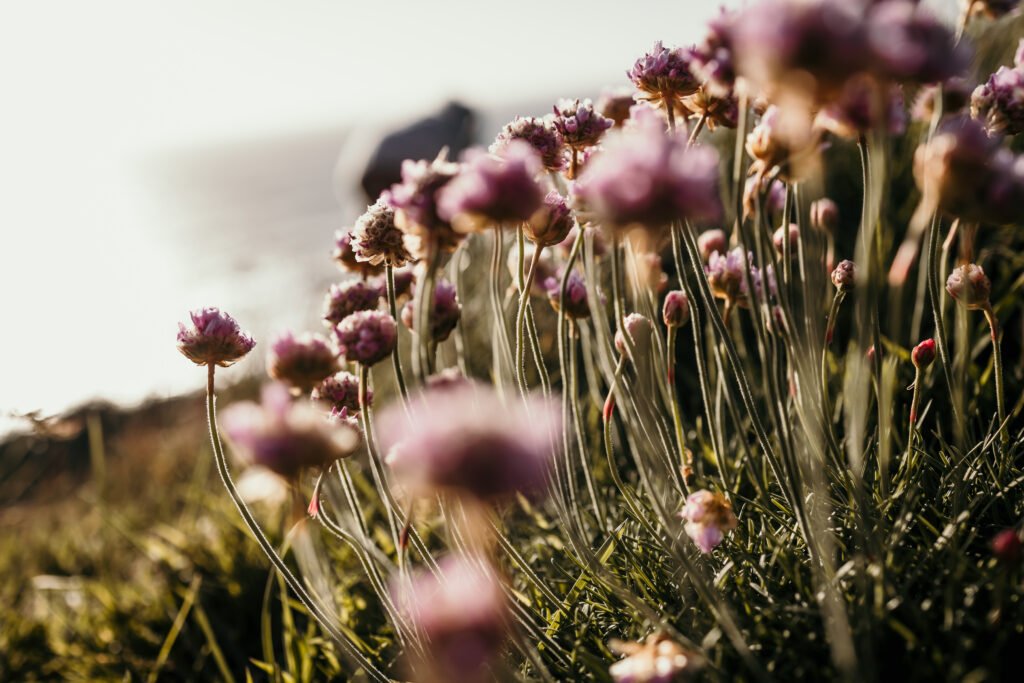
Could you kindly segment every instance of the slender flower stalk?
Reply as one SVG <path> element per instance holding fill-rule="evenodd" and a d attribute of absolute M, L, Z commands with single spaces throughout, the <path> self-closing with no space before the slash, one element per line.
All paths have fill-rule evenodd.
<path fill-rule="evenodd" d="M 934 362 L 936 355 L 936 345 L 933 339 L 926 339 L 913 348 L 911 355 L 911 359 L 915 369 L 915 375 L 912 387 L 912 397 L 909 418 L 907 445 L 905 460 L 909 461 L 912 453 L 913 444 L 917 430 L 917 419 L 920 402 L 922 374 L 924 370 Z"/>
<path fill-rule="evenodd" d="M 400 349 L 397 339 L 392 351 L 392 362 L 395 378 L 403 404 L 407 404 L 409 397 L 408 389 L 406 384 L 402 367 Z M 386 273 L 386 288 L 389 310 L 392 317 L 397 320 L 398 316 L 395 287 L 394 268 L 389 262 L 385 267 Z"/>

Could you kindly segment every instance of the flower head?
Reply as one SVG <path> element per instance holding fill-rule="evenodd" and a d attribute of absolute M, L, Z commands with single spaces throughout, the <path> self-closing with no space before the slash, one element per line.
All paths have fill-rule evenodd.
<path fill-rule="evenodd" d="M 448 338 L 459 322 L 461 315 L 461 308 L 454 285 L 443 279 L 439 279 L 436 284 L 434 291 L 434 302 L 430 312 L 430 320 L 431 340 L 436 343 L 440 343 Z M 409 329 L 415 331 L 415 317 L 416 301 L 415 297 L 402 308 L 401 318 L 404 325 Z"/>
<path fill-rule="evenodd" d="M 936 85 L 926 85 L 919 90 L 911 107 L 911 118 L 916 121 L 924 123 L 930 123 L 934 115 L 936 102 L 941 97 L 941 112 L 943 116 L 959 113 L 966 106 L 970 103 L 972 92 L 971 84 L 965 79 L 960 77 L 954 77 Z"/>
<path fill-rule="evenodd" d="M 693 654 L 671 639 L 665 633 L 654 633 L 649 636 L 643 644 L 630 642 L 613 641 L 608 644 L 612 650 L 627 657 L 611 665 L 609 671 L 615 683 L 671 683 L 699 668 L 699 663 Z"/>
<path fill-rule="evenodd" d="M 242 331 L 234 318 L 216 308 L 210 307 L 195 310 L 190 313 L 192 324 L 189 328 L 180 322 L 177 337 L 177 349 L 187 358 L 197 365 L 215 365 L 226 367 L 231 365 L 246 355 L 255 346 L 255 342 L 249 334 Z"/>
<path fill-rule="evenodd" d="M 787 239 L 791 248 L 791 253 L 795 256 L 797 246 L 799 242 L 799 228 L 797 224 L 793 223 L 789 223 L 788 225 L 782 226 L 775 230 L 772 237 L 773 246 L 779 254 L 785 253 Z"/>
<path fill-rule="evenodd" d="M 702 232 L 697 238 L 697 242 L 703 261 L 707 262 L 713 253 L 718 252 L 725 253 L 728 246 L 728 238 L 725 232 L 720 229 L 713 229 Z"/>
<path fill-rule="evenodd" d="M 375 310 L 358 311 L 345 318 L 333 331 L 342 354 L 347 361 L 360 363 L 366 366 L 371 366 L 387 357 L 392 351 L 397 339 L 397 328 L 394 319 L 387 313 Z"/>
<path fill-rule="evenodd" d="M 506 222 L 521 222 L 529 219 L 542 204 L 544 193 L 536 179 L 541 169 L 539 157 L 530 145 L 522 141 L 512 141 L 503 148 L 500 158 L 477 149 L 467 152 L 462 170 L 438 195 L 438 213 L 460 232 L 470 232 Z"/>
<path fill-rule="evenodd" d="M 736 128 L 738 124 L 738 100 L 733 94 L 717 95 L 707 88 L 702 86 L 693 94 L 683 99 L 682 104 L 690 113 L 691 118 L 703 118 L 709 130 L 714 131 L 719 127 L 730 128 Z"/>
<path fill-rule="evenodd" d="M 818 112 L 815 118 L 815 126 L 846 139 L 856 140 L 872 129 L 886 130 L 890 135 L 899 135 L 905 132 L 907 120 L 902 91 L 898 86 L 881 84 L 871 77 L 863 75 L 849 79 L 836 99 Z"/>
<path fill-rule="evenodd" d="M 680 327 L 686 324 L 690 318 L 690 309 L 687 295 L 682 290 L 673 290 L 666 295 L 663 306 L 663 320 L 666 326 L 670 328 Z"/>
<path fill-rule="evenodd" d="M 409 403 L 409 416 L 399 405 L 392 405 L 381 414 L 379 431 L 386 462 L 402 486 L 413 495 L 427 496 L 443 491 L 487 502 L 501 501 L 520 493 L 527 495 L 537 493 L 545 487 L 554 451 L 552 437 L 559 432 L 561 413 L 557 403 L 537 397 L 505 403 L 492 387 L 467 382 L 463 385 L 429 389 Z"/>
<path fill-rule="evenodd" d="M 619 354 L 632 353 L 634 358 L 643 358 L 650 344 L 653 327 L 651 321 L 640 313 L 630 313 L 623 319 L 621 327 L 615 334 L 614 345 Z M 627 344 L 627 337 L 630 342 Z"/>
<path fill-rule="evenodd" d="M 733 50 L 735 13 L 727 11 L 723 8 L 718 15 L 708 22 L 705 35 L 692 51 L 690 65 L 692 70 L 704 84 L 704 88 L 711 94 L 718 97 L 727 97 L 731 95 L 735 85 L 736 77 L 734 49 Z"/>
<path fill-rule="evenodd" d="M 1019 533 L 1013 528 L 1001 531 L 992 539 L 991 544 L 992 551 L 994 556 L 1001 561 L 1007 564 L 1014 564 L 1020 559 L 1022 552 L 1022 544 Z"/>
<path fill-rule="evenodd" d="M 566 298 L 564 304 L 560 299 L 561 271 L 554 276 L 547 278 L 545 285 L 552 308 L 556 311 L 564 311 L 569 318 L 576 319 L 582 319 L 590 316 L 589 300 L 587 288 L 583 275 L 574 269 L 569 273 L 566 285 Z"/>
<path fill-rule="evenodd" d="M 991 282 L 984 272 L 981 266 L 972 263 L 959 266 L 950 273 L 946 283 L 946 289 L 950 296 L 968 309 L 985 310 L 990 308 Z"/>
<path fill-rule="evenodd" d="M 700 82 L 690 69 L 693 58 L 693 48 L 667 48 L 659 40 L 650 51 L 636 61 L 633 67 L 626 73 L 643 98 L 655 103 L 664 103 L 666 107 L 672 107 L 682 98 L 695 93 L 700 86 Z"/>
<path fill-rule="evenodd" d="M 952 31 L 925 7 L 909 0 L 891 0 L 884 2 L 877 2 L 869 9 L 866 21 L 867 36 L 873 68 L 880 76 L 901 82 L 934 83 L 962 74 L 968 65 L 970 53 L 965 43 L 957 41 Z"/>
<path fill-rule="evenodd" d="M 395 224 L 395 210 L 382 199 L 378 199 L 356 222 L 351 234 L 351 246 L 357 260 L 375 265 L 389 265 L 400 267 L 412 259 L 404 243 L 404 235 Z"/>
<path fill-rule="evenodd" d="M 934 339 L 929 338 L 922 341 L 913 348 L 911 354 L 911 359 L 915 368 L 922 369 L 926 368 L 934 362 L 936 355 L 936 347 Z"/>
<path fill-rule="evenodd" d="M 773 105 L 766 109 L 757 125 L 751 130 L 746 139 L 746 151 L 754 160 L 750 167 L 750 173 L 762 179 L 775 169 L 779 177 L 784 180 L 794 180 L 801 176 L 802 164 L 807 156 L 816 149 L 810 130 L 798 117 L 789 116 L 781 109 Z"/>
<path fill-rule="evenodd" d="M 833 232 L 838 228 L 839 222 L 839 212 L 838 205 L 832 200 L 828 198 L 822 198 L 812 203 L 810 209 L 810 221 L 813 228 L 822 232 L 829 233 Z"/>
<path fill-rule="evenodd" d="M 629 118 L 631 110 L 636 102 L 633 91 L 627 88 L 607 89 L 602 92 L 595 106 L 600 115 L 613 121 L 615 127 L 622 127 Z"/>
<path fill-rule="evenodd" d="M 742 247 L 735 247 L 724 255 L 720 252 L 716 251 L 712 253 L 705 268 L 710 288 L 714 296 L 733 302 L 741 302 L 747 300 L 748 288 L 745 272 L 745 261 Z M 753 255 L 748 253 L 746 261 L 752 265 Z"/>
<path fill-rule="evenodd" d="M 355 273 L 363 278 L 379 274 L 384 271 L 382 266 L 359 260 L 353 246 L 353 230 L 346 229 L 335 232 L 335 245 L 331 256 L 342 270 Z"/>
<path fill-rule="evenodd" d="M 843 260 L 836 266 L 831 275 L 831 279 L 836 289 L 842 292 L 848 292 L 853 290 L 855 286 L 856 276 L 856 267 L 854 262 L 850 260 Z"/>
<path fill-rule="evenodd" d="M 622 227 L 637 225 L 656 230 L 666 227 L 674 220 L 687 219 L 697 222 L 720 218 L 722 210 L 719 193 L 719 156 L 713 149 L 705 147 L 687 148 L 685 138 L 677 134 L 666 134 L 658 123 L 644 116 L 631 128 L 609 135 L 603 150 L 588 165 L 582 174 L 578 191 L 597 215 L 608 225 Z"/>
<path fill-rule="evenodd" d="M 268 373 L 273 378 L 285 383 L 301 394 L 309 392 L 319 383 L 340 370 L 337 353 L 326 339 L 320 335 L 308 333 L 296 337 L 290 330 L 279 335 L 273 342 L 268 353 L 267 362 Z"/>
<path fill-rule="evenodd" d="M 972 117 L 983 122 L 987 131 L 991 134 L 1015 135 L 1024 131 L 1024 64 L 1019 64 L 1013 68 L 1001 67 L 989 77 L 988 81 L 975 89 L 970 99 L 971 113 Z"/>
<path fill-rule="evenodd" d="M 606 130 L 614 125 L 613 121 L 597 113 L 590 99 L 562 99 L 553 108 L 554 115 L 552 122 L 556 130 L 561 134 L 565 144 L 577 150 L 596 145 Z"/>
<path fill-rule="evenodd" d="M 401 169 L 402 181 L 383 193 L 381 198 L 395 210 L 395 225 L 406 234 L 405 244 L 415 258 L 422 258 L 433 248 L 445 251 L 453 250 L 462 238 L 438 212 L 438 196 L 442 189 L 458 174 L 459 168 L 457 164 L 447 161 L 444 152 L 432 161 L 403 161 Z"/>
<path fill-rule="evenodd" d="M 524 226 L 524 231 L 527 238 L 539 247 L 553 246 L 564 241 L 575 224 L 575 220 L 571 210 L 563 197 L 556 191 L 550 191 L 545 196 L 541 206 Z"/>
<path fill-rule="evenodd" d="M 504 127 L 488 150 L 494 154 L 500 154 L 514 141 L 519 140 L 528 144 L 537 152 L 545 169 L 556 172 L 561 170 L 565 167 L 564 143 L 561 134 L 556 128 L 551 120 L 534 117 L 517 117 Z"/>
<path fill-rule="evenodd" d="M 395 602 L 430 645 L 426 655 L 429 659 L 413 662 L 417 681 L 457 681 L 461 683 L 482 683 L 489 679 L 487 665 L 499 656 L 508 628 L 507 608 L 498 576 L 477 558 L 447 556 L 440 561 L 440 577 L 424 570 L 405 582 L 398 581 L 395 588 Z"/>
<path fill-rule="evenodd" d="M 737 519 L 733 513 L 731 504 L 723 495 L 705 490 L 701 490 L 689 495 L 679 516 L 685 521 L 685 531 L 703 553 L 709 553 L 724 539 L 724 533 L 737 527 Z"/>
<path fill-rule="evenodd" d="M 345 318 L 355 312 L 362 310 L 372 310 L 378 307 L 382 293 L 380 288 L 375 284 L 359 280 L 350 280 L 340 284 L 332 284 L 325 298 L 324 305 L 323 320 L 332 325 L 337 325 Z"/>
<path fill-rule="evenodd" d="M 359 433 L 344 423 L 329 424 L 309 403 L 291 401 L 286 388 L 279 384 L 271 384 L 263 388 L 261 405 L 250 402 L 235 403 L 224 410 L 221 419 L 225 432 L 241 457 L 251 464 L 267 468 L 286 479 L 294 479 L 304 468 L 322 468 L 341 458 L 351 455 L 359 445 Z"/>
<path fill-rule="evenodd" d="M 344 409 L 348 414 L 357 413 L 360 409 L 358 394 L 358 378 L 345 370 L 325 379 L 312 390 L 311 397 L 314 401 L 319 401 L 331 407 L 333 413 L 339 413 Z M 367 388 L 367 405 L 372 404 L 373 392 Z"/>

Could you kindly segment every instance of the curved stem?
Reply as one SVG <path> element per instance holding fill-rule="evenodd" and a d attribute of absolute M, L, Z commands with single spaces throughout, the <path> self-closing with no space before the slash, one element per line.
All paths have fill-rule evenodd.
<path fill-rule="evenodd" d="M 396 382 L 398 386 L 403 406 L 407 403 L 409 395 L 401 363 L 399 343 L 396 341 L 392 353 L 392 361 Z M 397 323 L 398 317 L 393 267 L 390 263 L 385 266 L 386 274 L 386 283 L 388 303 L 391 316 Z"/>
<path fill-rule="evenodd" d="M 821 374 L 822 400 L 826 424 L 830 425 L 832 421 L 832 415 L 831 400 L 829 388 L 828 365 L 828 349 L 832 341 L 836 319 L 841 304 L 845 296 L 843 290 L 837 290 L 833 298 L 828 315 L 821 358 Z"/>
<path fill-rule="evenodd" d="M 695 126 L 688 139 L 687 146 L 691 146 L 695 143 L 707 120 L 707 115 L 706 112 L 701 114 Z"/>
<path fill-rule="evenodd" d="M 1009 435 L 1006 426 L 1006 412 L 1004 390 L 1004 373 L 1001 355 L 1001 340 L 998 320 L 990 306 L 984 310 L 986 319 L 989 325 L 992 344 L 993 362 L 996 387 L 997 411 L 1001 441 L 1004 446 L 1008 443 Z"/>
<path fill-rule="evenodd" d="M 530 292 L 543 248 L 539 245 L 535 246 L 530 263 L 528 272 L 524 275 L 525 255 L 524 251 L 525 243 L 522 227 L 518 231 L 519 262 L 518 273 L 519 299 L 516 320 L 515 332 L 516 336 L 516 374 L 521 390 L 524 394 L 528 391 L 525 362 L 525 337 L 524 333 L 527 310 L 530 306 Z"/>
<path fill-rule="evenodd" d="M 680 402 L 675 381 L 675 346 L 677 326 L 668 326 L 666 345 L 666 362 L 667 380 L 678 453 L 680 471 L 685 471 L 687 464 L 684 432 Z M 685 474 L 682 478 L 684 493 L 688 493 Z"/>

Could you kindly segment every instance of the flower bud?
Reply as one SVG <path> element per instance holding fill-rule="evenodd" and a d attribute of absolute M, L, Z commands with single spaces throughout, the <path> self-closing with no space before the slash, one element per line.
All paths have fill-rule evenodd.
<path fill-rule="evenodd" d="M 829 233 L 833 232 L 837 229 L 839 222 L 839 212 L 837 204 L 832 200 L 828 198 L 822 198 L 812 203 L 810 209 L 810 221 L 813 228 L 822 232 Z"/>
<path fill-rule="evenodd" d="M 674 290 L 667 293 L 663 306 L 663 319 L 666 326 L 670 328 L 676 328 L 684 325 L 690 320 L 690 311 L 688 299 L 685 293 L 680 290 Z"/>
<path fill-rule="evenodd" d="M 1001 531 L 992 539 L 991 544 L 992 551 L 994 556 L 1001 561 L 1007 564 L 1014 564 L 1021 558 L 1022 544 L 1019 534 L 1016 530 L 1011 528 Z"/>
<path fill-rule="evenodd" d="M 787 226 L 780 226 L 773 234 L 772 242 L 776 250 L 779 254 L 784 254 L 785 244 L 785 240 L 788 238 L 791 250 L 791 255 L 795 256 L 799 240 L 799 229 L 796 224 L 792 223 Z"/>
<path fill-rule="evenodd" d="M 722 494 L 701 490 L 689 495 L 679 516 L 686 522 L 684 528 L 687 534 L 704 554 L 709 553 L 724 539 L 724 533 L 736 528 L 738 523 L 729 501 Z"/>
<path fill-rule="evenodd" d="M 706 264 L 713 253 L 717 252 L 725 254 L 727 250 L 728 240 L 725 232 L 720 229 L 712 229 L 704 232 L 699 235 L 697 241 L 702 258 Z"/>
<path fill-rule="evenodd" d="M 191 311 L 192 327 L 187 327 L 180 322 L 177 338 L 177 348 L 187 358 L 198 365 L 215 365 L 226 367 L 231 365 L 246 355 L 255 346 L 255 342 L 250 335 L 242 331 L 234 318 L 216 308 L 204 308 Z"/>
<path fill-rule="evenodd" d="M 404 235 L 395 224 L 395 210 L 381 198 L 376 203 L 368 207 L 367 211 L 356 221 L 351 234 L 352 238 L 351 246 L 357 260 L 375 265 L 391 265 L 399 268 L 412 259 L 404 243 Z"/>
<path fill-rule="evenodd" d="M 638 313 L 631 313 L 624 318 L 621 329 L 617 331 L 614 340 L 616 350 L 621 354 L 627 354 L 626 340 L 624 335 L 628 335 L 633 350 L 642 357 L 650 341 L 652 326 L 650 320 Z"/>
<path fill-rule="evenodd" d="M 564 241 L 575 223 L 572 213 L 565 200 L 557 191 L 551 191 L 545 195 L 542 205 L 524 226 L 525 236 L 537 246 L 542 247 L 554 246 Z"/>
<path fill-rule="evenodd" d="M 290 331 L 278 336 L 271 345 L 267 360 L 268 373 L 271 377 L 287 384 L 295 391 L 302 393 L 309 392 L 318 384 L 340 370 L 336 352 L 325 338 L 319 335 L 307 333 L 297 337 Z"/>
<path fill-rule="evenodd" d="M 855 288 L 856 270 L 854 262 L 850 260 L 843 260 L 836 266 L 831 275 L 832 282 L 838 291 L 845 292 L 851 291 Z"/>
<path fill-rule="evenodd" d="M 607 129 L 613 126 L 614 122 L 596 112 L 590 99 L 579 100 L 562 99 L 553 108 L 554 115 L 552 122 L 555 128 L 561 135 L 566 145 L 575 149 L 580 149 L 596 145 Z"/>
<path fill-rule="evenodd" d="M 934 361 L 936 356 L 936 348 L 935 341 L 930 338 L 921 342 L 913 348 L 911 355 L 912 362 L 917 369 L 924 369 L 931 365 Z"/>
<path fill-rule="evenodd" d="M 968 309 L 983 310 L 990 309 L 991 282 L 981 267 L 975 264 L 967 264 L 955 268 L 947 278 L 946 289 L 950 296 Z"/>

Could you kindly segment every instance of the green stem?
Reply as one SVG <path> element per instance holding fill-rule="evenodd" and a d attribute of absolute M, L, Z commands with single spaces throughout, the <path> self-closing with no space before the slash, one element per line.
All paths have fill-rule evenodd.
<path fill-rule="evenodd" d="M 409 397 L 407 386 L 405 380 L 401 362 L 399 345 L 396 340 L 392 353 L 392 361 L 396 382 L 398 386 L 403 405 L 406 405 Z M 391 316 L 397 323 L 398 317 L 393 266 L 390 263 L 385 266 L 386 274 L 386 282 L 388 303 Z"/>
<path fill-rule="evenodd" d="M 535 246 L 529 267 L 529 271 L 524 275 L 524 263 L 525 259 L 523 231 L 521 226 L 518 231 L 519 259 L 518 277 L 519 293 L 519 300 L 515 326 L 516 342 L 516 374 L 521 391 L 525 394 L 529 389 L 526 376 L 525 357 L 525 336 L 524 332 L 528 308 L 530 307 L 530 292 L 543 248 L 539 245 Z"/>
<path fill-rule="evenodd" d="M 837 315 L 845 294 L 842 290 L 837 289 L 831 304 L 826 324 L 821 360 L 822 399 L 827 426 L 832 424 L 832 415 L 831 400 L 829 388 L 828 361 L 828 350 L 832 340 Z"/>
<path fill-rule="evenodd" d="M 1006 426 L 1006 412 L 1004 390 L 1004 373 L 1001 355 L 1001 338 L 998 320 L 990 305 L 984 311 L 986 319 L 989 325 L 992 344 L 993 362 L 996 387 L 997 411 L 1001 441 L 1005 447 L 1008 443 L 1009 435 Z"/>
<path fill-rule="evenodd" d="M 677 393 L 677 389 L 675 381 L 675 346 L 677 326 L 669 326 L 667 331 L 666 350 L 666 361 L 667 381 L 678 452 L 679 466 L 682 472 L 686 467 L 686 452 L 684 432 L 680 402 Z M 682 478 L 684 493 L 688 493 L 685 474 Z"/>

